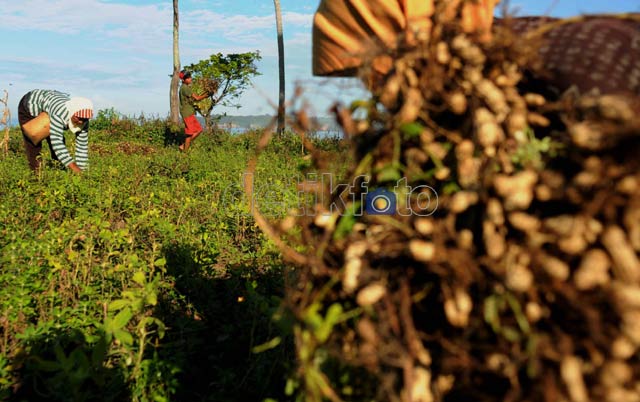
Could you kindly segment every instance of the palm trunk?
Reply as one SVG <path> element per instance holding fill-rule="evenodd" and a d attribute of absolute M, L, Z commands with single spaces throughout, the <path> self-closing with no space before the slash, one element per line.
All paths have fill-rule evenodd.
<path fill-rule="evenodd" d="M 279 100 L 278 109 L 277 132 L 280 136 L 283 134 L 285 126 L 285 77 L 284 54 L 284 47 L 282 23 L 280 0 L 274 0 L 276 19 L 277 36 L 278 46 L 279 76 Z"/>
<path fill-rule="evenodd" d="M 173 72 L 170 87 L 170 118 L 172 123 L 176 125 L 180 123 L 178 88 L 179 82 L 180 61 L 179 56 L 179 28 L 178 5 L 178 0 L 173 0 Z"/>
<path fill-rule="evenodd" d="M 9 142 L 10 136 L 9 138 L 10 120 L 10 110 L 8 104 L 8 93 L 5 89 L 4 92 L 5 94 L 4 99 L 0 99 L 0 103 L 4 104 L 4 109 L 2 114 L 2 118 L 0 120 L 0 126 L 4 126 L 4 138 L 0 142 L 0 148 L 6 157 L 8 153 L 9 148 Z"/>

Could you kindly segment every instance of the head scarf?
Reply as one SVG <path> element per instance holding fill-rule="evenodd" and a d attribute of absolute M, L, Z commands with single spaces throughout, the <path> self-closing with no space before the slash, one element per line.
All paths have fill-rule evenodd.
<path fill-rule="evenodd" d="M 75 125 L 70 118 L 74 116 L 81 118 L 89 119 L 93 117 L 93 106 L 92 101 L 86 98 L 80 97 L 71 97 L 65 104 L 69 113 L 68 128 L 74 133 L 78 132 L 83 128 Z"/>
<path fill-rule="evenodd" d="M 329 75 L 340 75 L 345 76 L 354 75 L 356 69 L 363 64 L 362 57 L 374 42 L 392 49 L 396 47 L 399 34 L 405 33 L 409 40 L 430 33 L 434 8 L 434 0 L 322 0 L 314 16 L 313 29 L 313 74 L 322 76 Z M 462 30 L 469 33 L 476 32 L 483 34 L 486 40 L 492 24 L 494 7 L 500 0 L 465 1 L 461 13 Z M 387 69 L 391 66 L 388 61 L 381 60 L 381 65 L 377 67 L 375 59 L 373 69 L 382 70 Z"/>

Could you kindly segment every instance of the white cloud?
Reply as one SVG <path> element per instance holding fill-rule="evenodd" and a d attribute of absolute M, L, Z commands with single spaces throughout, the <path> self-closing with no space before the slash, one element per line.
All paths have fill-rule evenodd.
<path fill-rule="evenodd" d="M 191 32 L 211 33 L 216 32 L 222 32 L 228 36 L 232 36 L 243 33 L 264 30 L 266 29 L 275 31 L 275 14 L 271 14 L 262 16 L 239 15 L 228 15 L 205 10 L 189 11 L 180 16 L 180 21 L 181 29 Z M 283 13 L 283 26 L 290 28 L 310 28 L 312 23 L 312 14 L 304 14 L 292 12 Z"/>
<path fill-rule="evenodd" d="M 150 114 L 164 114 L 168 109 L 168 75 L 171 71 L 172 31 L 172 5 L 170 1 L 161 1 L 151 4 L 126 4 L 119 0 L 0 0 L 0 33 L 9 38 L 22 36 L 46 45 L 37 52 L 24 46 L 11 45 L 10 51 L 0 54 L 0 71 L 16 83 L 11 87 L 12 99 L 34 88 L 50 88 L 92 97 L 97 109 L 112 107 L 126 114 L 138 113 L 143 110 Z M 259 50 L 263 58 L 258 67 L 264 75 L 256 78 L 256 88 L 246 92 L 241 100 L 243 107 L 240 111 L 227 110 L 232 113 L 272 112 L 268 100 L 277 99 L 277 48 L 275 18 L 272 4 L 257 4 L 252 15 L 228 12 L 229 7 L 216 6 L 212 1 L 192 0 L 180 12 L 180 56 L 183 66 L 203 59 L 214 53 L 238 53 Z M 292 79 L 310 77 L 311 28 L 313 9 L 299 7 L 303 12 L 283 12 L 288 87 L 293 88 Z M 77 57 L 67 48 L 70 41 L 88 48 Z"/>
<path fill-rule="evenodd" d="M 150 54 L 167 54 L 172 38 L 172 8 L 169 3 L 150 5 L 133 5 L 118 3 L 108 3 L 98 0 L 25 0 L 10 3 L 0 8 L 0 18 L 3 30 L 15 31 L 36 30 L 71 35 L 87 35 L 92 37 L 102 49 L 109 49 L 103 44 L 113 38 L 118 41 L 114 44 L 118 49 Z M 181 41 L 187 46 L 191 43 L 183 40 L 187 38 L 194 38 L 194 42 L 200 43 L 224 40 L 228 42 L 245 44 L 247 48 L 254 49 L 272 42 L 271 37 L 265 35 L 265 31 L 273 31 L 275 36 L 275 14 L 259 16 L 224 14 L 201 9 L 180 13 L 180 29 Z M 285 11 L 283 18 L 285 33 L 299 29 L 310 29 L 313 15 Z"/>
<path fill-rule="evenodd" d="M 0 16 L 3 22 L 3 28 L 16 30 L 35 29 L 60 33 L 73 33 L 78 34 L 96 28 L 103 30 L 110 25 L 139 26 L 145 26 L 149 27 L 160 26 L 171 29 L 172 10 L 169 6 L 155 5 L 140 5 L 136 6 L 118 3 L 107 3 L 97 0 L 21 0 L 3 5 Z M 161 22 L 168 21 L 167 25 Z"/>

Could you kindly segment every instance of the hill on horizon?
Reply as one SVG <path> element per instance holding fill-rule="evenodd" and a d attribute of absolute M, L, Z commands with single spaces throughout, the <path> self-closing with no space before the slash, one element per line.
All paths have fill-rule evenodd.
<path fill-rule="evenodd" d="M 262 114 L 264 115 L 222 115 L 218 121 L 218 125 L 231 127 L 241 127 L 246 129 L 263 128 L 271 124 L 274 118 L 272 115 Z M 312 124 L 312 126 L 317 128 L 317 131 L 339 131 L 340 129 L 333 117 L 325 116 L 318 117 L 310 117 Z M 214 117 L 220 116 L 219 114 Z"/>

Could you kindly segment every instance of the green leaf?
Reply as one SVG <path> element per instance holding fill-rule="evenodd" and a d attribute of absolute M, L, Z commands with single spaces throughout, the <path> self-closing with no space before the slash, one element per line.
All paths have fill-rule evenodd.
<path fill-rule="evenodd" d="M 133 300 L 131 305 L 133 311 L 140 311 L 145 307 L 144 303 L 144 299 L 140 298 L 137 298 Z"/>
<path fill-rule="evenodd" d="M 452 181 L 445 184 L 442 191 L 444 195 L 450 195 L 455 193 L 461 190 L 461 187 L 455 182 Z"/>
<path fill-rule="evenodd" d="M 104 339 L 107 344 L 110 344 L 112 340 L 113 336 L 113 329 L 112 324 L 113 320 L 111 318 L 107 317 L 106 317 L 104 321 L 104 323 L 101 327 L 101 329 L 104 333 Z"/>
<path fill-rule="evenodd" d="M 122 296 L 127 299 L 131 300 L 135 300 L 137 298 L 135 293 L 133 291 L 129 290 L 126 290 L 122 291 Z"/>
<path fill-rule="evenodd" d="M 56 343 L 54 347 L 54 353 L 56 357 L 56 358 L 63 368 L 67 366 L 67 358 L 64 352 L 64 351 L 59 343 Z"/>
<path fill-rule="evenodd" d="M 328 309 L 325 317 L 320 326 L 316 330 L 314 334 L 316 338 L 320 343 L 324 343 L 330 336 L 334 326 L 339 322 L 342 314 L 343 310 L 342 306 L 338 303 L 333 303 Z"/>
<path fill-rule="evenodd" d="M 498 305 L 497 300 L 498 296 L 493 295 L 486 298 L 484 304 L 484 317 L 485 321 L 491 326 L 494 332 L 498 333 L 500 330 L 500 322 Z"/>
<path fill-rule="evenodd" d="M 359 211 L 361 203 L 357 202 L 350 205 L 344 213 L 339 219 L 334 234 L 334 239 L 339 240 L 347 236 L 351 231 L 357 220 L 355 215 L 356 211 Z"/>
<path fill-rule="evenodd" d="M 155 306 L 157 303 L 157 295 L 155 291 L 149 291 L 146 296 L 145 300 L 148 305 L 150 305 Z"/>
<path fill-rule="evenodd" d="M 115 339 L 119 341 L 122 345 L 129 346 L 133 345 L 133 337 L 128 331 L 120 329 L 114 331 L 114 335 Z"/>
<path fill-rule="evenodd" d="M 314 334 L 319 343 L 323 343 L 327 341 L 327 340 L 331 334 L 333 327 L 333 326 L 326 322 L 323 322 L 321 326 L 317 328 Z"/>
<path fill-rule="evenodd" d="M 145 282 L 145 275 L 143 272 L 139 271 L 137 271 L 133 276 L 133 281 L 141 285 L 143 285 Z"/>
<path fill-rule="evenodd" d="M 405 123 L 400 126 L 400 131 L 406 136 L 404 137 L 408 139 L 420 136 L 421 133 L 423 132 L 425 128 L 420 123 L 416 122 L 411 122 L 409 123 Z"/>
<path fill-rule="evenodd" d="M 295 379 L 291 378 L 288 378 L 286 383 L 285 390 L 285 395 L 290 396 L 292 396 L 295 391 L 298 387 L 298 383 Z"/>
<path fill-rule="evenodd" d="M 36 357 L 34 358 L 36 365 L 36 367 L 40 370 L 47 372 L 56 372 L 60 370 L 61 368 L 60 364 L 57 362 L 46 360 Z"/>
<path fill-rule="evenodd" d="M 122 328 L 126 325 L 127 325 L 131 318 L 132 318 L 133 314 L 130 308 L 127 307 L 119 312 L 114 318 L 112 324 L 112 328 L 114 331 Z"/>
<path fill-rule="evenodd" d="M 400 171 L 396 168 L 392 166 L 385 166 L 382 170 L 377 173 L 377 178 L 378 182 L 382 183 L 391 182 L 397 182 L 402 177 Z"/>
<path fill-rule="evenodd" d="M 158 319 L 154 319 L 155 325 L 156 323 L 158 336 L 160 339 L 164 338 L 166 327 L 164 323 L 160 320 Z"/>
<path fill-rule="evenodd" d="M 343 309 L 342 305 L 338 303 L 334 303 L 328 308 L 326 316 L 325 321 L 334 324 L 338 322 L 339 322 Z"/>
<path fill-rule="evenodd" d="M 92 347 L 92 351 L 91 362 L 94 367 L 99 367 L 102 365 L 107 354 L 107 342 L 102 338 Z"/>
<path fill-rule="evenodd" d="M 166 264 L 166 259 L 164 258 L 160 258 L 154 262 L 154 265 L 157 267 L 164 267 Z"/>
<path fill-rule="evenodd" d="M 90 364 L 89 365 L 89 360 L 86 355 L 80 347 L 74 349 L 69 356 L 69 359 L 73 361 L 76 367 L 76 374 L 79 379 L 88 377 L 89 368 Z"/>
<path fill-rule="evenodd" d="M 258 345 L 252 348 L 252 352 L 255 354 L 261 353 L 274 348 L 278 346 L 281 342 L 281 337 L 277 336 L 272 339 L 271 340 L 260 345 Z"/>
<path fill-rule="evenodd" d="M 127 300 L 122 299 L 118 299 L 113 301 L 108 305 L 108 311 L 116 311 L 120 310 L 131 303 Z"/>
<path fill-rule="evenodd" d="M 321 306 L 318 302 L 312 304 L 309 308 L 307 308 L 303 317 L 305 322 L 312 328 L 315 329 L 321 326 L 323 321 L 322 317 L 318 312 Z"/>
<path fill-rule="evenodd" d="M 505 339 L 506 339 L 510 342 L 515 343 L 520 341 L 521 337 L 520 331 L 519 333 L 515 328 L 508 326 L 504 326 L 506 327 L 503 327 L 501 332 Z"/>
<path fill-rule="evenodd" d="M 519 302 L 512 293 L 506 293 L 505 298 L 513 312 L 519 327 L 522 332 L 526 334 L 530 333 L 530 326 L 527 318 L 523 311 Z"/>

